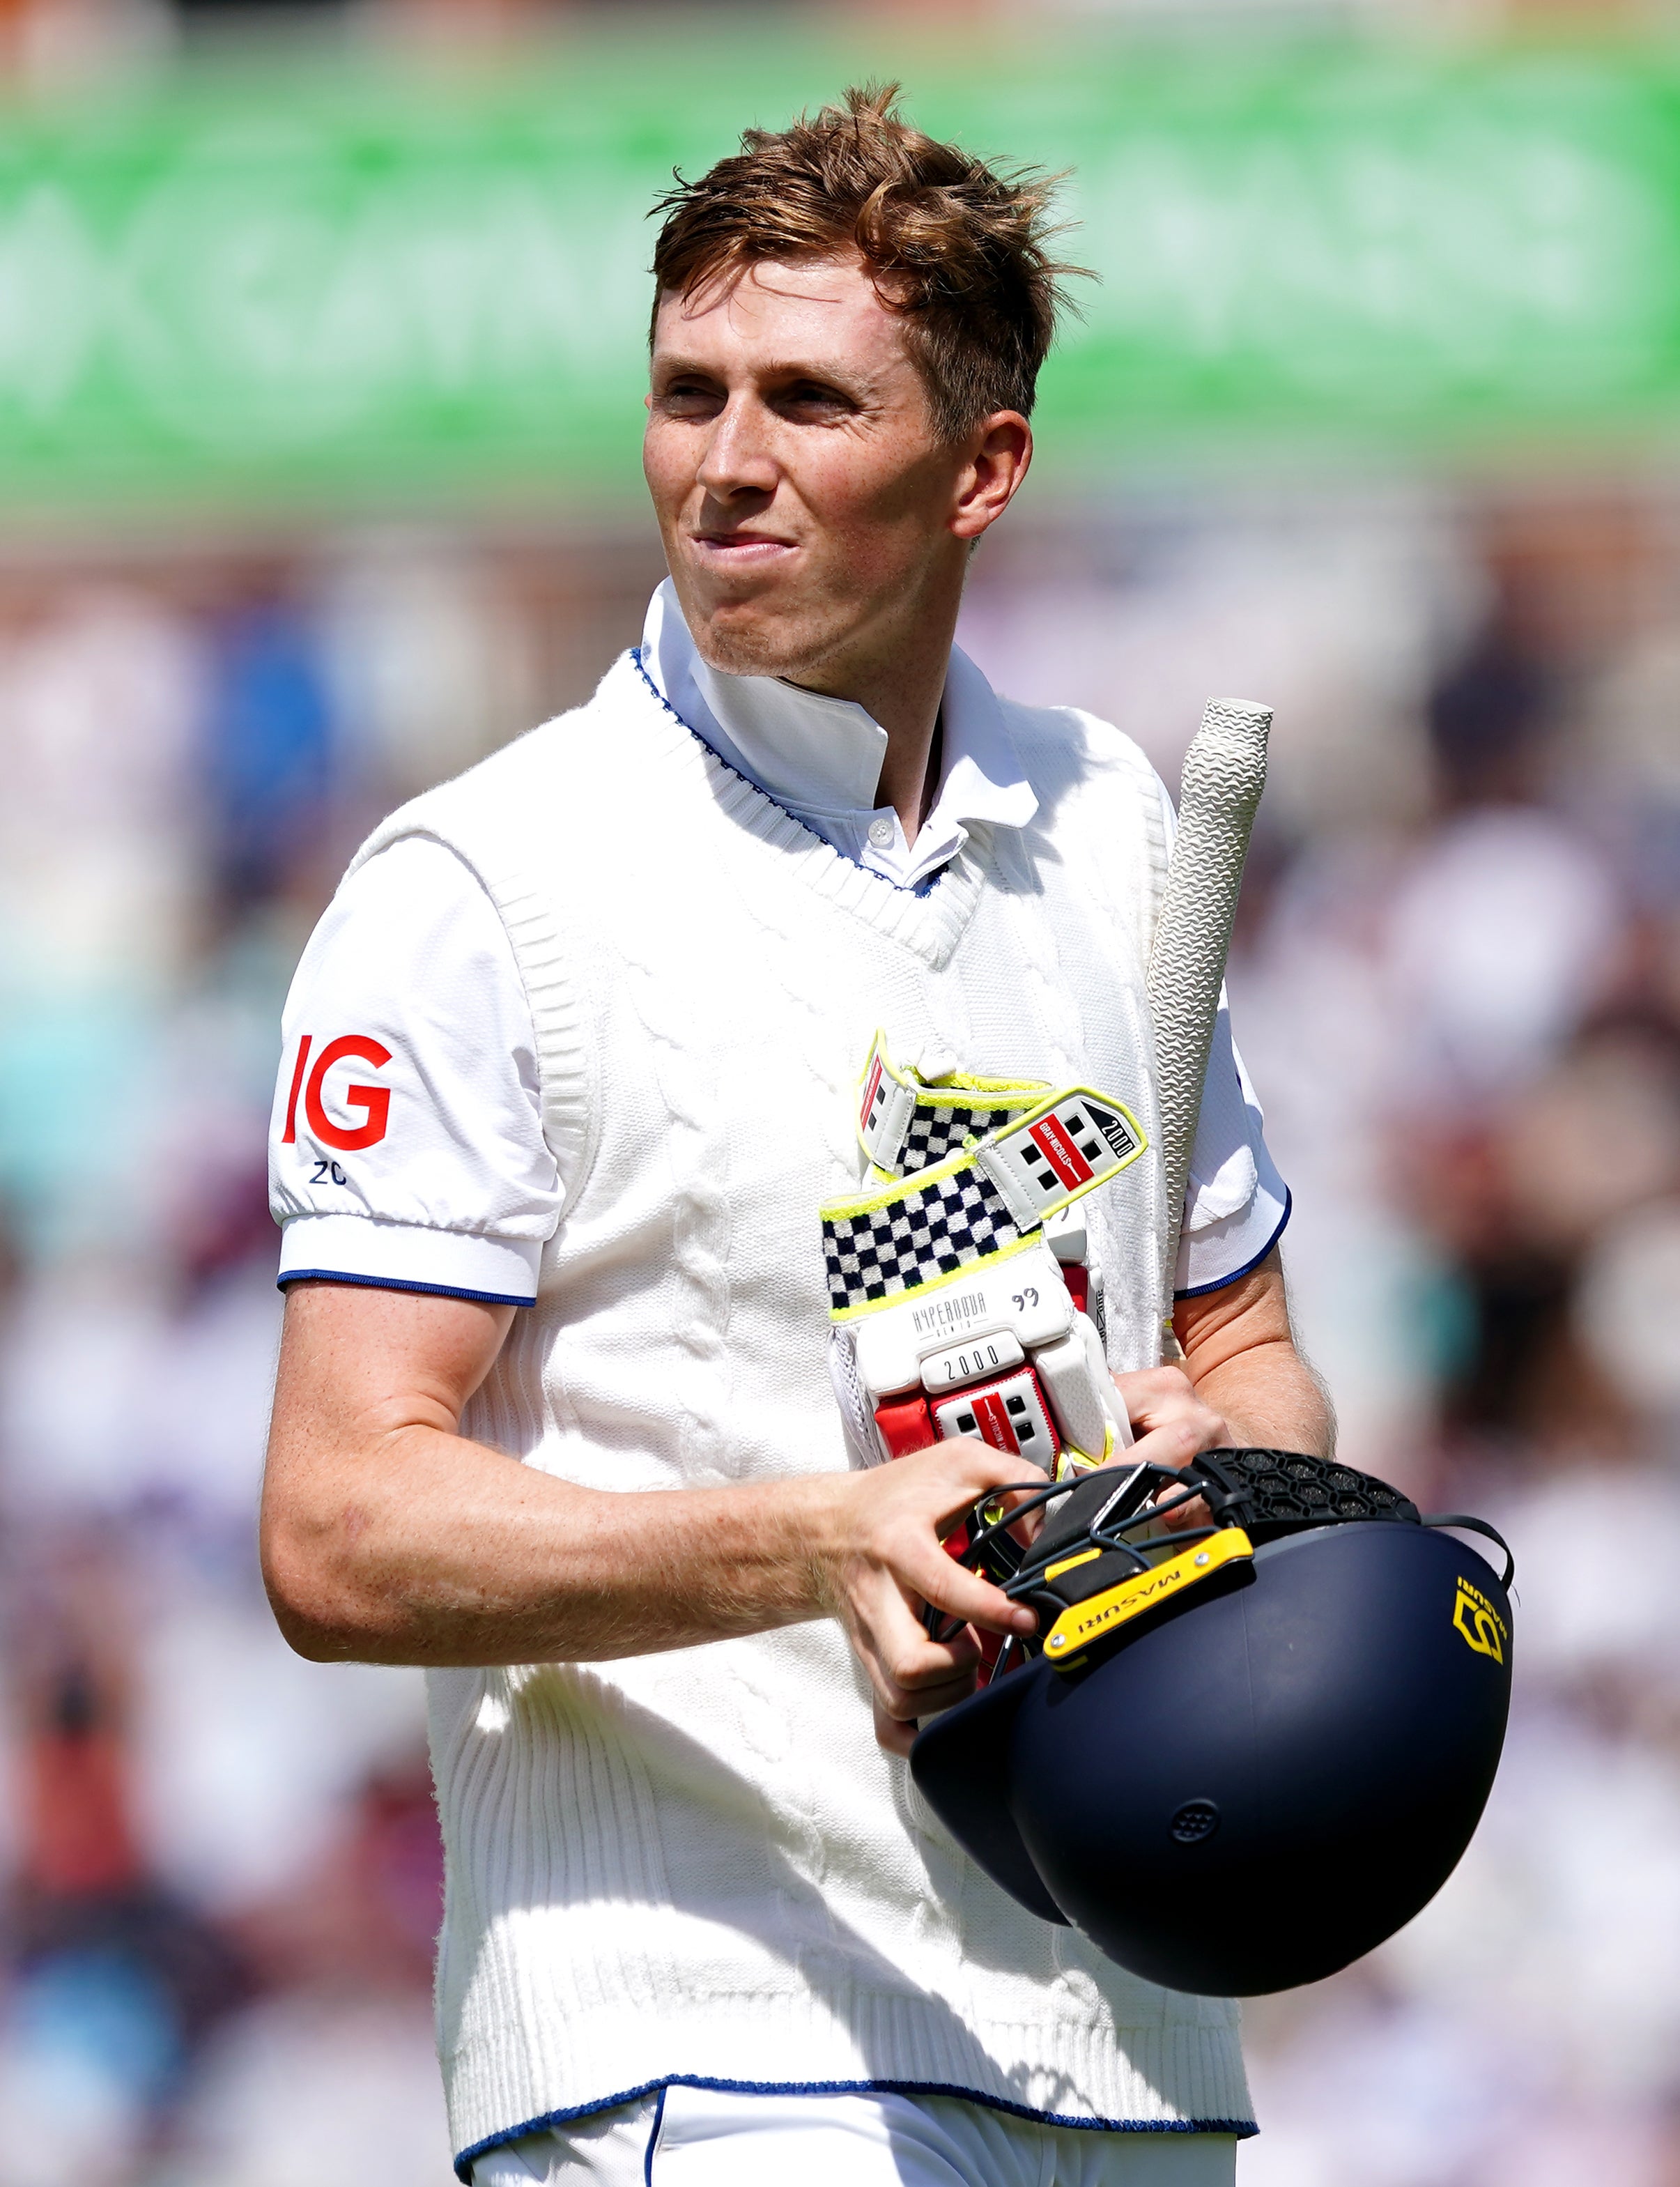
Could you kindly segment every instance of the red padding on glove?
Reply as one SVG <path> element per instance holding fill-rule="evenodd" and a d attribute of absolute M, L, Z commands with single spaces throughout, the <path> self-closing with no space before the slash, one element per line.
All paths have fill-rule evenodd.
<path fill-rule="evenodd" d="M 919 1395 L 887 1402 L 875 1407 L 874 1417 L 879 1432 L 891 1456 L 895 1459 L 933 1446 L 937 1439 L 925 1396 Z"/>
<path fill-rule="evenodd" d="M 1087 1269 L 1083 1263 L 1070 1262 L 1062 1264 L 1061 1272 L 1076 1309 L 1082 1313 L 1088 1312 L 1089 1277 Z"/>

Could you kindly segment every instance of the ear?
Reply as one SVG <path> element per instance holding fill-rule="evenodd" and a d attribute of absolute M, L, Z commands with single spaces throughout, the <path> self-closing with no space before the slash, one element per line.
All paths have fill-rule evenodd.
<path fill-rule="evenodd" d="M 970 438 L 968 452 L 958 471 L 950 527 L 954 537 L 971 542 L 979 538 L 1005 510 L 1025 478 L 1031 464 L 1033 445 L 1031 428 L 1025 418 L 1017 412 L 999 412 L 983 420 Z"/>

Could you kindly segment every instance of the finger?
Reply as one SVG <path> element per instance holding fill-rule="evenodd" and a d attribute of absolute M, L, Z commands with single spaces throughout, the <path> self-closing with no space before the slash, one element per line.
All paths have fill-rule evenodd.
<path fill-rule="evenodd" d="M 974 1691 L 980 1659 L 971 1640 L 964 1650 L 947 1649 L 924 1642 L 921 1650 L 884 1655 L 868 1646 L 859 1651 L 874 1691 L 876 1711 L 896 1721 L 914 1720 L 953 1705 Z"/>
<path fill-rule="evenodd" d="M 905 1633 L 895 1633 L 884 1647 L 871 1639 L 858 1650 L 874 1690 L 877 1705 L 896 1719 L 924 1717 L 954 1705 L 975 1689 L 980 1658 L 973 1637 L 965 1631 L 948 1643 L 930 1643 L 919 1628 L 912 1625 Z"/>
<path fill-rule="evenodd" d="M 1229 1440 L 1222 1415 L 1194 1398 L 1180 1398 L 1159 1408 L 1152 1408 L 1143 1414 L 1134 1416 L 1134 1425 L 1147 1431 L 1159 1425 L 1181 1423 L 1195 1430 L 1198 1449 L 1215 1448 Z"/>
<path fill-rule="evenodd" d="M 1140 1459 L 1178 1471 L 1207 1444 L 1200 1438 L 1194 1420 L 1181 1419 L 1167 1422 L 1143 1436 L 1123 1457 L 1135 1461 Z M 1160 1524 L 1168 1531 L 1182 1531 L 1209 1524 L 1211 1517 L 1205 1501 L 1199 1497 L 1160 1515 Z M 1166 1501 L 1181 1493 L 1175 1485 L 1163 1484 L 1154 1501 Z"/>
<path fill-rule="evenodd" d="M 922 1623 L 919 1602 L 891 1575 L 874 1574 L 852 1598 L 852 1641 L 878 1690 L 909 1691 L 969 1674 L 979 1659 L 978 1644 L 964 1622 L 947 1638 L 931 1639 Z"/>
<path fill-rule="evenodd" d="M 918 1622 L 910 1624 L 886 1646 L 876 1648 L 875 1656 L 883 1689 L 889 1685 L 896 1692 L 914 1694 L 970 1675 L 980 1660 L 979 1647 L 966 1625 L 947 1639 L 930 1640 Z"/>
<path fill-rule="evenodd" d="M 966 1627 L 947 1641 L 930 1641 L 919 1626 L 911 1626 L 903 1633 L 893 1635 L 885 1646 L 873 1643 L 865 1651 L 865 1664 L 881 1698 L 898 1714 L 916 1712 L 911 1705 L 942 1689 L 971 1681 L 981 1657 L 974 1637 Z"/>
<path fill-rule="evenodd" d="M 1222 1415 L 1193 1396 L 1179 1393 L 1158 1403 L 1153 1402 L 1130 1414 L 1134 1428 L 1147 1431 L 1161 1425 L 1180 1421 L 1196 1429 L 1199 1449 L 1217 1448 L 1230 1442 L 1229 1431 Z"/>
<path fill-rule="evenodd" d="M 1134 1414 L 1146 1405 L 1164 1403 L 1177 1395 L 1194 1394 L 1194 1386 L 1182 1367 L 1162 1365 L 1149 1369 L 1117 1373 L 1111 1377 L 1119 1393 L 1126 1398 Z"/>
<path fill-rule="evenodd" d="M 899 1477 L 907 1483 L 917 1477 L 907 1470 L 919 1467 L 930 1487 L 937 1482 L 941 1497 L 941 1520 L 956 1520 L 989 1491 L 1013 1490 L 1025 1495 L 1046 1484 L 1042 1477 L 1033 1479 L 1037 1470 L 1031 1461 L 997 1451 L 977 1436 L 964 1436 L 942 1442 L 932 1450 L 896 1463 L 907 1470 Z"/>
<path fill-rule="evenodd" d="M 912 1721 L 933 1715 L 964 1700 L 975 1689 L 978 1663 L 969 1665 L 960 1675 L 948 1678 L 931 1685 L 902 1686 L 887 1678 L 876 1684 L 875 1706 L 896 1721 Z"/>
<path fill-rule="evenodd" d="M 1178 1419 L 1155 1428 L 1129 1449 L 1116 1455 L 1104 1470 L 1121 1470 L 1141 1459 L 1176 1473 L 1207 1445 L 1198 1435 L 1194 1421 Z M 1211 1512 L 1201 1497 L 1174 1504 L 1172 1500 L 1183 1494 L 1182 1484 L 1164 1481 L 1148 1498 L 1138 1516 L 1155 1516 L 1168 1532 L 1207 1526 L 1211 1521 Z M 1154 1506 L 1169 1504 L 1171 1508 L 1155 1514 Z"/>
<path fill-rule="evenodd" d="M 1197 1498 L 1160 1515 L 1160 1525 L 1168 1532 L 1189 1530 L 1207 1526 L 1211 1521 L 1209 1509 L 1203 1498 Z"/>
<path fill-rule="evenodd" d="M 1151 1464 L 1176 1471 L 1180 1470 L 1201 1447 L 1188 1422 L 1170 1420 L 1148 1430 L 1135 1443 L 1119 1449 L 1097 1470 L 1124 1474 L 1141 1464 Z"/>
<path fill-rule="evenodd" d="M 1202 1399 L 1188 1375 L 1179 1367 L 1162 1367 L 1114 1376 L 1116 1388 L 1123 1398 L 1133 1425 L 1148 1429 L 1177 1419 L 1199 1422 L 1202 1433 L 1202 1449 L 1228 1445 L 1233 1439 L 1225 1418 Z"/>
<path fill-rule="evenodd" d="M 975 1437 L 953 1438 L 950 1448 L 965 1445 L 984 1453 L 984 1469 L 995 1476 L 936 1528 L 942 1540 L 958 1526 L 975 1515 L 986 1525 L 1042 1496 L 1051 1485 L 1048 1474 L 1040 1473 L 1033 1463 L 994 1452 Z M 1042 1504 L 1022 1521 L 1031 1532 L 1042 1522 Z"/>
<path fill-rule="evenodd" d="M 877 1693 L 877 1702 L 889 1717 L 900 1721 L 911 1721 L 936 1714 L 966 1698 L 975 1689 L 977 1667 L 972 1667 L 960 1677 L 947 1679 L 936 1685 L 901 1689 L 890 1684 Z"/>
<path fill-rule="evenodd" d="M 916 1597 L 952 1616 L 992 1632 L 1026 1635 L 1037 1631 L 1037 1616 L 1025 1605 L 1012 1602 L 998 1588 L 947 1555 L 912 1541 L 903 1543 L 893 1566 L 895 1577 Z"/>
<path fill-rule="evenodd" d="M 938 1521 L 935 1531 L 943 1542 L 965 1523 L 975 1521 L 986 1526 L 1042 1493 L 1050 1484 L 1047 1477 L 1034 1481 L 1019 1481 L 998 1486 L 989 1497 L 984 1490 L 948 1518 Z M 1042 1505 L 1024 1518 L 1022 1526 L 1030 1528 L 1042 1520 Z"/>
<path fill-rule="evenodd" d="M 1149 1430 L 1129 1448 L 1116 1454 L 1111 1464 L 1116 1466 L 1149 1463 L 1179 1471 L 1204 1447 L 1194 1423 L 1175 1418 Z"/>
<path fill-rule="evenodd" d="M 889 1715 L 877 1699 L 874 1705 L 874 1727 L 877 1743 L 886 1752 L 902 1757 L 907 1757 L 917 1734 L 918 1726 L 913 1722 L 900 1721 Z"/>

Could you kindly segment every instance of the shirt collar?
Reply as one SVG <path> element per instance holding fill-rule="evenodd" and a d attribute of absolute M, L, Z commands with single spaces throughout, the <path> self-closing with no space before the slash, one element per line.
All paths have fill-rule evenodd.
<path fill-rule="evenodd" d="M 802 819 L 866 823 L 878 813 L 874 797 L 888 739 L 862 705 L 806 691 L 776 678 L 733 676 L 713 669 L 699 656 L 668 578 L 652 597 L 643 634 L 643 664 L 668 703 L 739 772 Z M 1038 800 L 1025 777 L 995 694 L 980 670 L 953 646 L 942 700 L 942 771 L 940 790 L 914 849 L 925 854 L 948 842 L 947 857 L 959 846 L 969 822 L 1021 828 L 1032 818 Z"/>

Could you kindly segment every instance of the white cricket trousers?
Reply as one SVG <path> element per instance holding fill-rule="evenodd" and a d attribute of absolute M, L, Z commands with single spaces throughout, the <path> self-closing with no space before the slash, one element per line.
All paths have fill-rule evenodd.
<path fill-rule="evenodd" d="M 1184 2133 L 1126 2133 L 1051 2127 L 1005 2115 L 959 2098 L 867 2094 L 820 2096 L 738 2094 L 671 2086 L 664 2094 L 505 2145 L 475 2161 L 473 2187 L 1233 2187 L 1236 2145 L 1234 2136 Z"/>

